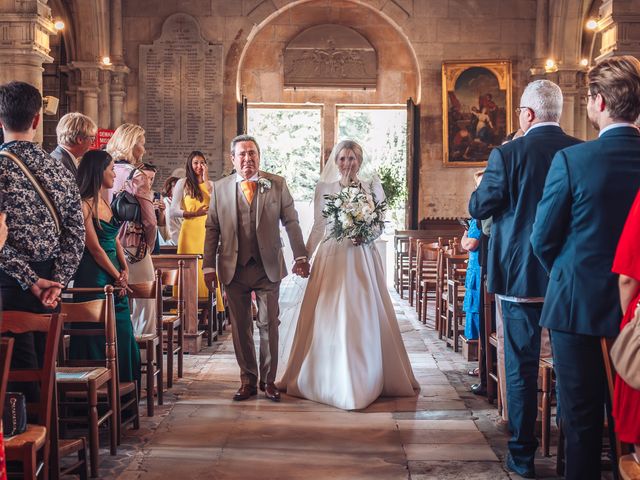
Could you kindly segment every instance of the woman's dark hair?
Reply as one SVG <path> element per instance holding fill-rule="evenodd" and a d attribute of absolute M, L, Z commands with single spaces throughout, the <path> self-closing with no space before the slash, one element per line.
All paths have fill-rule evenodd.
<path fill-rule="evenodd" d="M 179 179 L 180 178 L 173 176 L 169 176 L 166 180 L 163 186 L 162 192 L 161 192 L 164 197 L 171 197 L 172 195 L 172 191 Z"/>
<path fill-rule="evenodd" d="M 100 191 L 103 180 L 104 172 L 112 161 L 111 155 L 103 150 L 90 150 L 83 156 L 78 169 L 77 178 L 81 199 L 90 202 L 96 219 L 98 214 L 98 205 L 100 198 Z"/>
<path fill-rule="evenodd" d="M 193 171 L 192 160 L 196 157 L 200 157 L 204 159 L 205 163 L 207 162 L 206 157 L 201 151 L 193 150 L 189 155 L 186 164 L 186 183 L 185 181 L 186 192 L 193 197 L 200 201 L 203 201 L 204 197 L 199 185 L 199 179 L 194 170 Z"/>

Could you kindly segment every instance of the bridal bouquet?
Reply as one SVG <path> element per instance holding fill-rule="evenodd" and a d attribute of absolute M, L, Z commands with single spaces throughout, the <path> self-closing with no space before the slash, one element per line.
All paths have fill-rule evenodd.
<path fill-rule="evenodd" d="M 358 185 L 352 185 L 342 189 L 339 193 L 325 195 L 326 203 L 322 213 L 324 217 L 331 220 L 331 230 L 328 238 L 333 238 L 340 242 L 346 238 L 351 240 L 358 239 L 362 243 L 370 243 L 378 237 L 380 232 L 384 227 L 384 218 L 387 206 L 386 201 L 376 202 L 374 197 L 366 192 Z"/>

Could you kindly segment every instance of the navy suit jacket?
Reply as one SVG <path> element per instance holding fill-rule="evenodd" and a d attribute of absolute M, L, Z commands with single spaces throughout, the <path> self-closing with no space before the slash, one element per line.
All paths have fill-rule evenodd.
<path fill-rule="evenodd" d="M 62 163 L 76 178 L 77 174 L 77 168 L 75 163 L 71 157 L 68 152 L 59 145 L 49 154 L 54 158 L 62 162 Z"/>
<path fill-rule="evenodd" d="M 550 280 L 541 319 L 541 325 L 553 329 L 584 335 L 612 337 L 617 336 L 622 315 L 619 300 L 617 276 L 611 272 L 616 247 L 629 211 L 640 185 L 640 132 L 632 127 L 619 127 L 606 132 L 598 139 L 562 150 L 554 158 L 546 182 L 543 197 L 539 204 L 531 239 L 534 252 L 550 275 Z"/>
<path fill-rule="evenodd" d="M 496 148 L 491 152 L 483 178 L 477 190 L 472 194 L 469 204 L 469 212 L 473 218 L 482 219 L 493 217 L 493 224 L 489 240 L 487 286 L 489 292 L 519 297 L 544 297 L 547 287 L 548 275 L 533 253 L 530 242 L 530 237 L 537 205 L 542 195 L 545 179 L 553 158 L 558 150 L 579 143 L 579 140 L 565 134 L 559 126 L 548 125 L 534 128 L 526 135 Z"/>

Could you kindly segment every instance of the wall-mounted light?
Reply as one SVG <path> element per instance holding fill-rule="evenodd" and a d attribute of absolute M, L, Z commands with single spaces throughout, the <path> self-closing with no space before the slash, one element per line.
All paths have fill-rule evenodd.
<path fill-rule="evenodd" d="M 109 56 L 104 56 L 102 59 L 102 61 L 103 65 L 108 66 L 112 65 L 111 64 L 111 60 Z"/>
<path fill-rule="evenodd" d="M 546 60 L 545 65 L 545 72 L 547 73 L 551 73 L 557 71 L 557 66 L 556 61 L 550 58 Z"/>
<path fill-rule="evenodd" d="M 589 19 L 586 23 L 586 28 L 590 30 L 596 30 L 597 26 L 598 28 L 598 24 L 597 20 L 593 19 Z"/>
<path fill-rule="evenodd" d="M 62 31 L 65 27 L 65 23 L 61 20 L 57 20 L 56 22 L 55 20 L 54 26 L 55 30 L 60 31 Z"/>
<path fill-rule="evenodd" d="M 582 60 L 581 58 L 580 65 L 584 67 L 590 66 L 589 65 L 589 60 L 587 58 L 583 58 Z"/>

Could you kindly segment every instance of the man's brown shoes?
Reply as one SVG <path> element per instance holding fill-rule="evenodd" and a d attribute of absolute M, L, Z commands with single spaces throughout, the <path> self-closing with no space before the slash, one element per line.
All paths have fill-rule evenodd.
<path fill-rule="evenodd" d="M 274 383 L 269 383 L 265 384 L 264 382 L 260 382 L 259 385 L 260 390 L 264 392 L 266 397 L 270 400 L 275 402 L 279 402 L 281 397 L 280 398 L 280 393 Z"/>
<path fill-rule="evenodd" d="M 252 396 L 257 395 L 257 390 L 255 386 L 246 385 L 242 385 L 235 394 L 233 398 L 234 401 L 240 401 L 248 399 Z"/>

